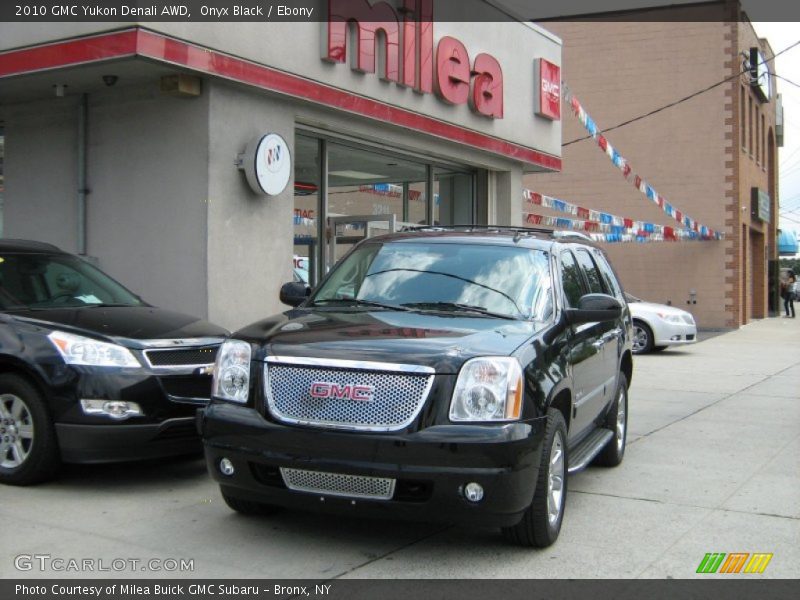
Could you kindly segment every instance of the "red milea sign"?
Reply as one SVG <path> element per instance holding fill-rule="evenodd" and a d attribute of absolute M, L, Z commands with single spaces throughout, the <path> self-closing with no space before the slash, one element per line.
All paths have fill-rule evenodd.
<path fill-rule="evenodd" d="M 561 114 L 561 84 L 560 67 L 544 59 L 539 58 L 535 62 L 534 75 L 537 88 L 535 95 L 535 113 L 540 116 L 553 120 L 560 120 Z"/>
<path fill-rule="evenodd" d="M 503 74 L 499 62 L 490 54 L 480 53 L 472 61 L 464 44 L 454 37 L 444 36 L 434 45 L 433 20 L 433 0 L 403 0 L 403 17 L 387 2 L 381 1 L 371 5 L 367 0 L 328 0 L 328 21 L 322 25 L 328 36 L 323 45 L 323 60 L 338 63 L 347 62 L 348 26 L 355 25 L 355 47 L 350 61 L 352 69 L 366 73 L 374 73 L 376 69 L 376 56 L 383 56 L 382 64 L 377 65 L 381 78 L 415 90 L 419 93 L 434 93 L 445 102 L 456 105 L 468 104 L 475 113 L 492 118 L 503 119 Z"/>

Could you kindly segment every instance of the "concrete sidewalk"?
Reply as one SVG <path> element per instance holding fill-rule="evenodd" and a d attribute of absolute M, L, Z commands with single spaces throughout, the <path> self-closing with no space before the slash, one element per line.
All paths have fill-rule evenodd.
<path fill-rule="evenodd" d="M 800 318 L 760 321 L 688 347 L 636 358 L 630 402 L 629 445 L 624 463 L 616 469 L 593 468 L 570 478 L 568 503 L 561 537 L 554 546 L 541 552 L 508 546 L 495 531 L 343 518 L 288 512 L 262 519 L 244 518 L 226 508 L 200 459 L 118 466 L 69 467 L 58 481 L 34 488 L 1 487 L 0 577 L 76 577 L 339 578 L 485 578 L 554 577 L 583 578 L 799 577 L 800 571 Z M 20 572 L 14 568 L 15 555 L 41 553 L 64 558 L 194 558 L 195 571 L 183 573 L 126 572 L 122 573 Z M 696 575 L 697 567 L 707 552 L 769 552 L 775 554 L 763 575 Z"/>

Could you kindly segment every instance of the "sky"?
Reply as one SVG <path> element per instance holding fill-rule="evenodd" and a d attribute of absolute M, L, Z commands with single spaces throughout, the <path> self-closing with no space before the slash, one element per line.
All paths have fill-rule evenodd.
<path fill-rule="evenodd" d="M 795 85 L 783 79 L 775 78 L 775 87 L 782 96 L 784 111 L 784 146 L 778 149 L 779 177 L 779 186 L 778 195 L 780 202 L 778 222 L 778 228 L 800 232 L 800 86 L 800 45 L 776 58 L 774 69 L 770 70 L 792 81 Z M 757 22 L 752 25 L 760 37 L 766 37 L 775 53 L 800 40 L 800 28 L 798 23 L 777 23 Z"/>

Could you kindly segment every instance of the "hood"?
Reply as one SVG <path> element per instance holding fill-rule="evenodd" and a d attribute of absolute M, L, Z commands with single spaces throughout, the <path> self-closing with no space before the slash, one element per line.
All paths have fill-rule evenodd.
<path fill-rule="evenodd" d="M 101 307 L 88 307 L 8 311 L 9 315 L 52 329 L 60 329 L 81 335 L 99 336 L 135 346 L 137 340 L 215 337 L 224 337 L 228 334 L 226 330 L 201 319 L 181 313 L 149 306 Z"/>
<path fill-rule="evenodd" d="M 465 361 L 472 357 L 494 355 L 510 355 L 543 326 L 533 322 L 474 317 L 458 314 L 454 316 L 414 312 L 370 311 L 338 311 L 307 309 L 297 309 L 253 324 L 235 333 L 233 337 L 261 345 L 262 351 L 254 357 L 263 360 L 265 355 L 294 356 L 386 362 L 430 366 L 440 373 L 455 373 Z"/>

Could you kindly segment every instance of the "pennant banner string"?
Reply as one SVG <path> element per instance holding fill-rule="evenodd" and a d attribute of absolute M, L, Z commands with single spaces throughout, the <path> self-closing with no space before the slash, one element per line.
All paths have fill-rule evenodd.
<path fill-rule="evenodd" d="M 524 189 L 523 195 L 526 202 L 533 205 L 540 206 L 577 217 L 577 219 L 561 219 L 565 228 L 589 232 L 598 232 L 617 235 L 630 235 L 634 237 L 650 237 L 655 241 L 697 240 L 701 239 L 700 233 L 690 230 L 678 229 L 667 226 L 625 218 L 599 211 L 578 206 L 560 199 Z M 555 221 L 540 223 L 546 225 L 555 226 L 559 218 L 554 217 Z"/>
<path fill-rule="evenodd" d="M 562 81 L 562 88 L 565 100 L 570 106 L 573 113 L 615 166 L 619 169 L 626 180 L 633 183 L 634 187 L 654 203 L 661 208 L 663 212 L 675 220 L 686 229 L 695 232 L 697 236 L 689 239 L 712 240 L 723 240 L 725 234 L 701 224 L 669 203 L 650 185 L 641 177 L 633 172 L 630 163 L 608 141 L 600 131 L 597 125 L 584 109 L 580 102 L 571 92 L 566 84 Z"/>

